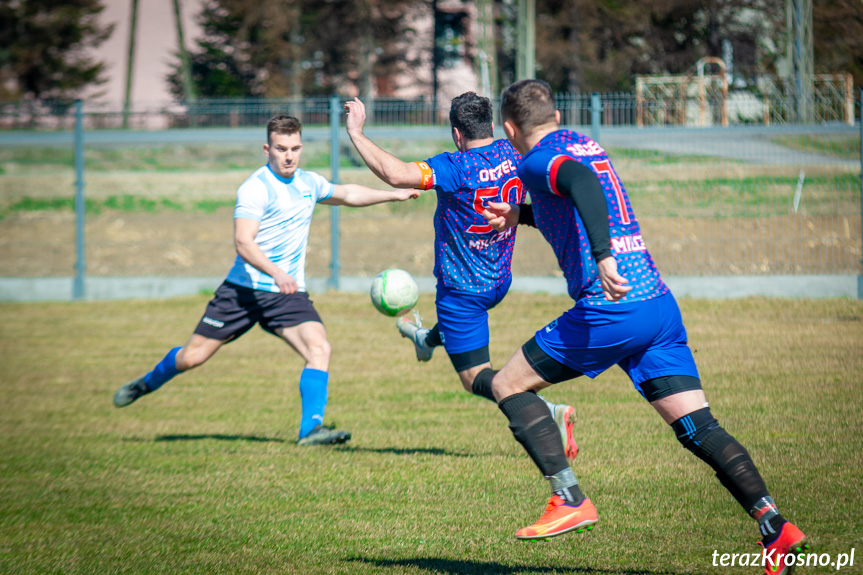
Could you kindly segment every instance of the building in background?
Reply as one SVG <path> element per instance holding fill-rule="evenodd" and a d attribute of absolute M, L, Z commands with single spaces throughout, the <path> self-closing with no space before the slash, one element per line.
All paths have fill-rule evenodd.
<path fill-rule="evenodd" d="M 177 60 L 178 44 L 173 0 L 144 0 L 138 2 L 137 30 L 131 91 L 131 101 L 137 105 L 171 100 L 167 79 L 172 63 Z M 90 95 L 99 94 L 98 99 L 109 103 L 123 103 L 125 93 L 129 35 L 131 22 L 132 0 L 104 0 L 105 9 L 101 15 L 102 24 L 115 24 L 114 32 L 98 49 L 96 57 L 106 64 L 106 83 L 91 89 Z M 202 31 L 196 19 L 203 6 L 205 0 L 182 0 L 180 5 L 185 43 L 189 48 Z"/>
<path fill-rule="evenodd" d="M 441 108 L 448 108 L 448 102 L 454 97 L 469 90 L 491 95 L 488 77 L 488 56 L 480 49 L 484 36 L 479 27 L 477 3 L 469 0 L 439 0 L 431 4 L 419 1 L 411 16 L 416 35 L 421 41 L 405 44 L 405 57 L 422 62 L 417 68 L 389 77 L 376 77 L 370 86 L 373 96 L 411 99 L 422 98 L 433 100 L 436 91 Z M 171 100 L 172 96 L 167 78 L 178 59 L 177 29 L 174 10 L 174 0 L 144 0 L 138 2 L 137 29 L 130 99 L 133 107 L 146 107 Z M 91 89 L 87 95 L 107 104 L 121 104 L 125 96 L 129 37 L 133 0 L 104 0 L 105 9 L 99 18 L 103 24 L 114 24 L 113 34 L 98 48 L 95 57 L 106 64 L 106 83 Z M 202 33 L 198 18 L 206 0 L 181 0 L 182 25 L 186 49 L 193 50 Z M 357 82 L 350 82 L 337 90 L 344 95 L 358 95 L 365 92 Z M 481 78 L 484 69 L 486 81 Z"/>

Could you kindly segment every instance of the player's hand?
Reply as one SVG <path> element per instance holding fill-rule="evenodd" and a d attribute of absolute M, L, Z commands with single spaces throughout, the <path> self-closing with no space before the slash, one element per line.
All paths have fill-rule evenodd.
<path fill-rule="evenodd" d="M 600 260 L 597 264 L 598 270 L 603 292 L 606 299 L 610 301 L 620 301 L 633 287 L 626 285 L 629 281 L 618 273 L 616 260 L 613 256 L 609 256 Z"/>
<path fill-rule="evenodd" d="M 421 190 L 407 188 L 409 189 L 399 189 L 392 191 L 398 201 L 412 200 L 418 198 L 421 194 Z"/>
<path fill-rule="evenodd" d="M 286 294 L 290 294 L 298 292 L 298 285 L 294 277 L 285 273 L 281 273 L 272 277 L 279 288 L 281 293 Z"/>
<path fill-rule="evenodd" d="M 346 125 L 347 131 L 349 135 L 357 134 L 361 134 L 366 118 L 366 113 L 364 104 L 356 97 L 352 100 L 345 103 L 344 108 L 347 114 Z"/>
<path fill-rule="evenodd" d="M 516 205 L 504 202 L 488 202 L 485 209 L 482 214 L 487 220 L 493 230 L 500 231 L 516 226 L 518 223 L 520 208 Z"/>

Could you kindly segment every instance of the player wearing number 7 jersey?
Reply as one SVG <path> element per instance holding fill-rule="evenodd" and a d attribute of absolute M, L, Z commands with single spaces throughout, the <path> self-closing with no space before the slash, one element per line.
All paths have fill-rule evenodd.
<path fill-rule="evenodd" d="M 493 391 L 515 437 L 548 480 L 553 494 L 540 520 L 515 532 L 519 539 L 542 539 L 591 527 L 598 519 L 596 507 L 584 494 L 557 441 L 548 441 L 555 428 L 535 393 L 549 386 L 585 375 L 593 378 L 617 364 L 624 370 L 643 397 L 671 427 L 682 446 L 710 466 L 722 485 L 759 524 L 767 575 L 779 575 L 786 572 L 778 557 L 804 550 L 807 537 L 781 515 L 748 451 L 720 425 L 708 406 L 678 306 L 659 275 L 641 237 L 640 229 L 625 191 L 605 151 L 589 137 L 561 128 L 550 86 L 539 80 L 523 80 L 508 87 L 502 95 L 501 114 L 508 139 L 525 157 L 517 172 L 532 195 L 535 223 L 558 257 L 575 306 L 542 328 L 517 351 L 493 380 Z M 511 205 L 492 204 L 488 209 L 488 220 L 497 230 L 516 223 Z"/>
<path fill-rule="evenodd" d="M 512 283 L 511 265 L 516 228 L 494 231 L 482 215 L 488 201 L 523 204 L 524 192 L 516 172 L 521 156 L 506 139 L 494 140 L 491 101 L 468 91 L 452 100 L 450 114 L 452 137 L 458 151 L 442 153 L 424 161 L 406 163 L 380 148 L 364 135 L 365 107 L 359 99 L 347 102 L 347 130 L 355 147 L 371 170 L 385 182 L 394 187 L 411 187 L 437 191 L 437 207 L 434 218 L 435 238 L 434 274 L 437 280 L 436 303 L 438 323 L 430 330 L 422 328 L 418 315 L 416 325 L 403 317 L 398 324 L 400 332 L 413 340 L 419 361 L 430 360 L 434 346 L 443 345 L 466 390 L 493 401 L 491 381 L 495 373 L 490 366 L 488 312 L 503 299 Z M 578 450 L 571 436 L 571 425 L 575 418 L 572 406 L 549 404 L 564 440 L 564 447 L 571 461 Z M 523 211 L 522 223 L 530 223 L 528 210 Z"/>

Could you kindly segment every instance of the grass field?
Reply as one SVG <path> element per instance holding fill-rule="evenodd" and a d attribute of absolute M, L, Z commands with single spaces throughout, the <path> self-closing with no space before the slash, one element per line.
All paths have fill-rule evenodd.
<path fill-rule="evenodd" d="M 564 383 L 545 393 L 551 400 L 572 402 L 579 409 L 577 476 L 601 513 L 594 531 L 535 544 L 515 541 L 513 531 L 537 519 L 548 495 L 546 485 L 507 429 L 505 419 L 491 403 L 464 393 L 442 352 L 428 364 L 416 364 L 411 348 L 362 296 L 323 292 L 314 296 L 334 346 L 328 420 L 354 432 L 352 441 L 343 447 L 296 448 L 300 401 L 296 385 L 302 363 L 282 342 L 256 329 L 221 351 L 212 361 L 126 409 L 114 409 L 110 399 L 117 386 L 151 368 L 171 346 L 182 344 L 203 310 L 208 297 L 93 303 L 0 304 L 0 549 L 0 573 L 143 573 L 556 574 L 760 573 L 760 569 L 712 567 L 712 554 L 756 552 L 757 529 L 704 465 L 680 447 L 670 430 L 633 390 L 617 367 L 597 379 Z M 782 511 L 808 533 L 818 553 L 857 553 L 857 565 L 842 572 L 860 572 L 863 561 L 863 456 L 860 449 L 863 406 L 863 303 L 849 300 L 747 300 L 725 301 L 683 300 L 681 306 L 714 415 L 751 451 Z M 539 327 L 570 305 L 566 298 L 513 293 L 492 314 L 492 359 L 498 366 Z M 424 295 L 419 308 L 428 314 L 434 306 Z M 801 570 L 805 573 L 835 572 L 827 567 Z"/>

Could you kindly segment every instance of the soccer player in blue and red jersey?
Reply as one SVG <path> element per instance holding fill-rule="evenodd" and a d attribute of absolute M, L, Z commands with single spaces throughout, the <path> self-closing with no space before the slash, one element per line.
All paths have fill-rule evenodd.
<path fill-rule="evenodd" d="M 532 200 L 532 212 L 535 224 L 557 255 L 575 306 L 543 328 L 515 354 L 493 379 L 492 389 L 513 433 L 551 484 L 552 495 L 545 513 L 535 524 L 517 531 L 516 538 L 541 539 L 592 526 L 598 520 L 595 506 L 584 496 L 556 438 L 555 426 L 536 392 L 550 385 L 584 375 L 593 378 L 617 363 L 627 374 L 642 395 L 671 426 L 682 445 L 712 467 L 722 484 L 759 523 L 770 575 L 784 571 L 784 562 L 776 563 L 777 571 L 769 561 L 804 546 L 805 535 L 781 516 L 747 450 L 721 427 L 708 407 L 677 303 L 662 279 L 648 251 L 624 187 L 605 151 L 587 136 L 559 128 L 559 117 L 549 85 L 537 80 L 523 80 L 504 90 L 501 103 L 504 131 L 514 147 L 525 156 L 517 171 Z M 496 202 L 487 208 L 487 220 L 498 230 L 517 224 L 517 206 Z"/>
<path fill-rule="evenodd" d="M 430 330 L 422 328 L 418 314 L 416 324 L 402 317 L 398 324 L 400 333 L 413 341 L 419 361 L 429 361 L 435 346 L 443 345 L 466 390 L 494 401 L 490 384 L 495 373 L 490 362 L 488 312 L 504 298 L 511 284 L 511 265 L 516 229 L 493 230 L 482 214 L 488 201 L 522 203 L 524 199 L 522 184 L 515 171 L 522 157 L 505 139 L 494 140 L 491 101 L 470 91 L 453 99 L 450 111 L 452 136 L 457 152 L 442 153 L 424 161 L 405 162 L 380 148 L 364 135 L 365 109 L 359 98 L 346 103 L 347 130 L 355 147 L 372 172 L 392 187 L 434 189 L 437 195 L 437 207 L 434 218 L 435 238 L 434 274 L 437 279 L 436 306 L 438 323 Z M 572 437 L 572 424 L 575 419 L 574 409 L 568 405 L 546 403 L 559 427 L 568 459 L 574 460 L 578 447 Z"/>

